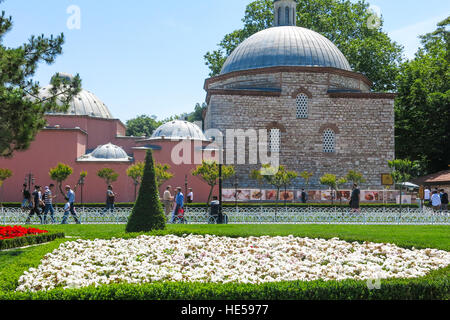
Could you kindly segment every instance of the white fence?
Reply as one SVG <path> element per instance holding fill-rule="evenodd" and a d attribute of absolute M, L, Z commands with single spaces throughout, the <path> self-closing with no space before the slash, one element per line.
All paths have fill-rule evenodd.
<path fill-rule="evenodd" d="M 363 208 L 360 213 L 351 213 L 349 208 L 286 207 L 257 207 L 241 208 L 224 207 L 223 212 L 228 216 L 228 223 L 233 224 L 334 224 L 422 224 L 445 225 L 450 224 L 450 216 L 449 212 L 434 211 L 429 208 L 419 209 L 403 208 L 400 212 L 400 208 Z M 77 208 L 77 214 L 82 224 L 126 224 L 133 208 L 117 208 L 113 211 L 103 212 L 104 208 Z M 24 212 L 19 208 L 1 208 L 0 213 L 0 225 L 24 224 L 28 216 L 28 212 Z M 185 215 L 186 223 L 191 224 L 206 224 L 210 222 L 208 209 L 199 207 L 187 207 Z M 63 216 L 63 211 L 58 207 L 55 211 L 55 223 L 61 223 Z M 31 224 L 40 224 L 40 219 L 35 214 L 31 219 Z M 50 215 L 47 215 L 47 224 L 52 222 Z M 69 216 L 68 223 L 74 223 L 73 217 Z"/>

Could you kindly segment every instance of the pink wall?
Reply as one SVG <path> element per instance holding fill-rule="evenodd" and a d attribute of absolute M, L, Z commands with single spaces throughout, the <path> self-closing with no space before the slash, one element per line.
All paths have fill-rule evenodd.
<path fill-rule="evenodd" d="M 128 154 L 133 154 L 136 162 L 145 160 L 145 150 L 137 150 L 131 148 L 148 144 L 161 146 L 162 150 L 153 150 L 155 163 L 162 163 L 171 165 L 171 172 L 175 174 L 173 178 L 163 185 L 160 191 L 160 195 L 168 184 L 174 187 L 181 186 L 184 194 L 186 174 L 188 181 L 188 187 L 193 189 L 196 202 L 206 202 L 209 192 L 209 186 L 199 178 L 192 176 L 191 172 L 195 169 L 196 164 L 173 165 L 171 158 L 172 148 L 178 143 L 169 140 L 147 141 L 140 143 L 136 143 L 137 138 L 116 138 L 117 129 L 123 126 L 116 120 L 105 120 L 86 117 L 63 117 L 51 116 L 48 120 L 50 125 L 60 124 L 61 129 L 45 129 L 40 132 L 28 150 L 15 153 L 13 159 L 0 159 L 0 168 L 7 168 L 13 171 L 13 176 L 5 182 L 0 191 L 0 201 L 9 202 L 18 202 L 22 200 L 21 189 L 26 174 L 33 173 L 35 179 L 35 183 L 43 187 L 53 182 L 49 176 L 49 170 L 54 167 L 60 162 L 73 167 L 73 173 L 65 183 L 74 187 L 78 180 L 80 171 L 87 171 L 88 175 L 83 190 L 83 202 L 105 202 L 106 183 L 96 175 L 98 170 L 106 167 L 114 169 L 119 175 L 118 180 L 113 183 L 114 191 L 118 193 L 117 202 L 129 202 L 134 201 L 134 185 L 132 181 L 126 174 L 126 169 L 134 163 L 92 162 L 77 162 L 76 159 L 83 155 L 88 150 L 110 142 L 123 147 Z M 81 189 L 77 189 L 77 201 L 81 201 Z M 192 159 L 195 152 L 201 155 L 201 151 L 195 151 L 192 143 Z M 73 128 L 77 126 L 85 130 L 87 134 L 81 130 L 62 128 Z M 58 196 L 57 201 L 63 201 L 62 196 Z M 213 194 L 218 195 L 217 187 Z"/>

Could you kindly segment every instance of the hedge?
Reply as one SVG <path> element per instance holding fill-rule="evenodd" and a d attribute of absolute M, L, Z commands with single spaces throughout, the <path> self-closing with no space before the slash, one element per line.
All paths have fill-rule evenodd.
<path fill-rule="evenodd" d="M 380 289 L 369 289 L 366 281 L 347 280 L 341 281 L 296 281 L 273 283 L 266 283 L 258 285 L 229 283 L 225 284 L 176 282 L 160 282 L 148 284 L 115 284 L 96 287 L 92 286 L 86 288 L 65 290 L 61 288 L 33 293 L 29 292 L 0 292 L 0 300 L 425 300 L 449 300 L 450 293 L 449 277 L 445 275 L 439 278 L 397 279 L 381 280 Z"/>
<path fill-rule="evenodd" d="M 62 233 L 45 233 L 43 234 L 33 235 L 8 239 L 0 240 L 0 250 L 12 249 L 32 245 L 50 242 L 58 238 L 64 238 L 66 234 Z"/>

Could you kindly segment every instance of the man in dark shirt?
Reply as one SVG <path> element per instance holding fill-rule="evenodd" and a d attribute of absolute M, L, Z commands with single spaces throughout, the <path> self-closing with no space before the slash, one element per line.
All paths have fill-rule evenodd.
<path fill-rule="evenodd" d="M 106 194 L 106 207 L 102 212 L 103 215 L 106 211 L 110 210 L 110 214 L 114 212 L 114 204 L 116 195 L 113 191 L 113 187 L 109 185 Z"/>
<path fill-rule="evenodd" d="M 441 211 L 447 211 L 448 209 L 448 205 L 449 201 L 448 197 L 448 193 L 446 193 L 444 189 L 441 189 L 440 198 L 441 196 Z"/>
<path fill-rule="evenodd" d="M 41 214 L 40 207 L 42 204 L 42 198 L 40 190 L 40 186 L 35 186 L 35 190 L 32 194 L 33 207 L 32 208 L 25 223 L 25 224 L 29 224 L 32 216 L 35 214 L 39 217 L 42 225 L 43 221 Z"/>
<path fill-rule="evenodd" d="M 358 188 L 357 184 L 354 184 L 353 189 L 351 196 L 350 206 L 351 208 L 351 213 L 356 212 L 360 213 L 360 191 Z"/>
<path fill-rule="evenodd" d="M 29 210 L 31 206 L 32 200 L 31 201 L 31 196 L 30 192 L 27 187 L 27 184 L 23 184 L 22 195 L 23 193 L 23 200 L 21 206 L 23 210 Z"/>
<path fill-rule="evenodd" d="M 305 191 L 305 189 L 302 189 L 301 195 L 301 199 L 302 203 L 306 203 L 307 201 L 307 195 Z"/>

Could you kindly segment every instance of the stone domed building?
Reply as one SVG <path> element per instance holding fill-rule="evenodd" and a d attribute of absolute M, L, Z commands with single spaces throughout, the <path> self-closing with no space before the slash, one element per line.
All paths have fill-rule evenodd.
<path fill-rule="evenodd" d="M 371 92 L 371 80 L 361 74 L 354 72 L 342 52 L 330 41 L 316 32 L 296 26 L 296 0 L 275 0 L 275 26 L 256 33 L 240 44 L 227 59 L 219 75 L 206 80 L 204 88 L 207 92 L 207 110 L 204 115 L 205 130 L 218 129 L 226 136 L 226 129 L 260 130 L 266 129 L 268 149 L 274 153 L 279 152 L 280 164 L 299 173 L 306 170 L 314 173 L 310 187 L 320 188 L 319 179 L 326 172 L 344 176 L 351 170 L 357 170 L 363 173 L 370 187 L 381 187 L 381 175 L 390 172 L 386 161 L 394 159 L 394 94 Z M 247 159 L 246 165 L 236 165 L 239 188 L 257 188 L 256 182 L 248 178 L 252 169 L 260 169 L 262 162 L 252 163 Z M 256 152 L 256 146 L 247 143 L 245 149 L 247 158 Z M 304 179 L 298 178 L 292 187 L 301 188 Z M 235 151 L 225 148 L 226 155 Z M 264 141 L 259 135 L 259 142 Z M 225 186 L 231 186 L 229 181 Z"/>

